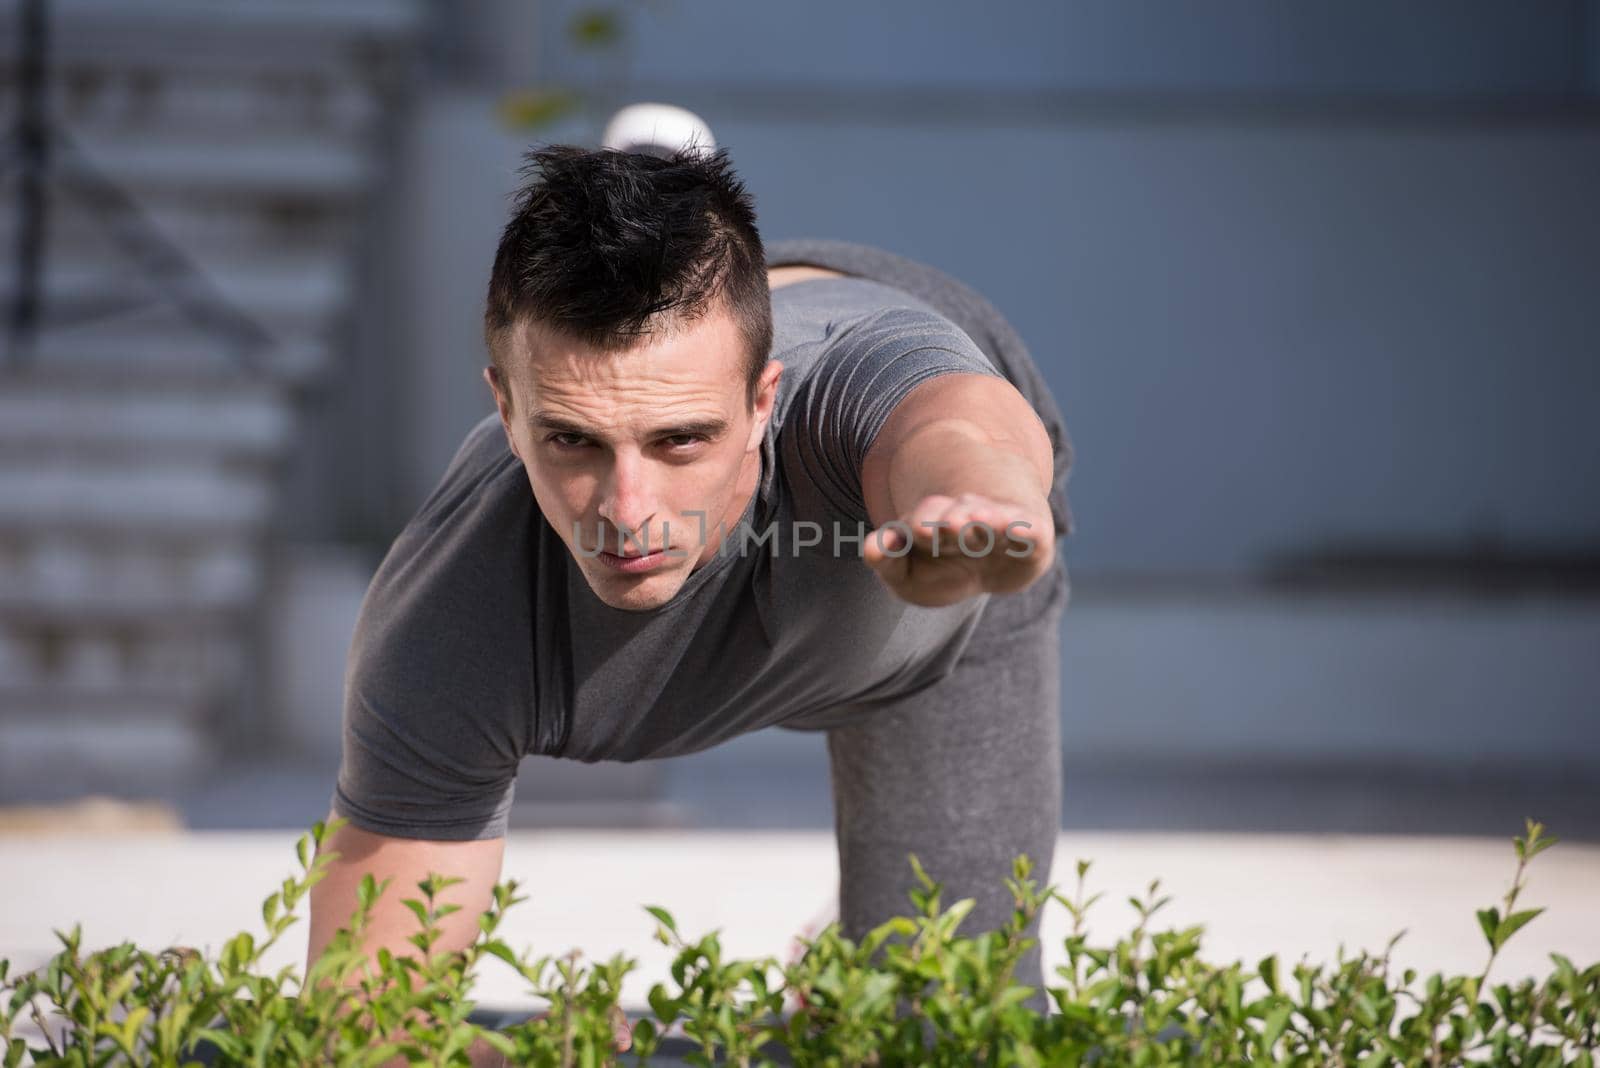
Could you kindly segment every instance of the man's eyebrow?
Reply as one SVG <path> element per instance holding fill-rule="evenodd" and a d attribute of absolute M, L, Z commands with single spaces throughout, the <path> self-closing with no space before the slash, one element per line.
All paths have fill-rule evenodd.
<path fill-rule="evenodd" d="M 661 437 L 681 435 L 699 435 L 711 438 L 719 436 L 729 428 L 728 420 L 721 418 L 690 419 L 689 420 L 657 427 L 650 431 L 649 437 Z M 530 415 L 530 422 L 538 428 L 595 439 L 604 437 L 587 427 L 549 412 L 538 410 Z"/>

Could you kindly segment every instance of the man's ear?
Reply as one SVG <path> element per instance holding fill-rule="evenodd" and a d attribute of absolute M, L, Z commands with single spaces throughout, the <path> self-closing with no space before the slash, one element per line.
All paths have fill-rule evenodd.
<path fill-rule="evenodd" d="M 754 417 L 751 436 L 747 444 L 747 451 L 757 449 L 764 435 L 766 428 L 774 413 L 779 384 L 783 370 L 783 364 L 777 360 L 769 360 L 759 378 L 754 407 Z"/>
<path fill-rule="evenodd" d="M 509 392 L 496 367 L 489 365 L 484 368 L 483 375 L 485 381 L 491 389 L 510 451 L 521 459 L 511 428 L 511 418 L 512 410 Z"/>

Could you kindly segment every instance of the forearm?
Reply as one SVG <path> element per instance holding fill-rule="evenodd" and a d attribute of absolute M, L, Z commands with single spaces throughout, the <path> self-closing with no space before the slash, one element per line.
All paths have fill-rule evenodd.
<path fill-rule="evenodd" d="M 506 1068 L 507 1063 L 503 1054 L 484 1039 L 478 1038 L 469 1045 L 466 1051 L 473 1068 Z M 366 991 L 357 991 L 357 996 L 365 1002 L 369 996 L 375 999 L 394 986 L 394 980 L 375 984 L 369 995 Z M 398 1054 L 381 1063 L 377 1068 L 407 1068 L 410 1062 L 404 1054 Z M 375 1024 L 364 1004 L 362 1008 L 361 1025 L 363 1030 L 372 1030 Z M 407 1013 L 407 1019 L 422 1019 L 425 1014 L 421 1008 L 414 1008 Z M 337 1036 L 329 1035 L 327 1052 L 330 1058 L 334 1056 Z M 351 987 L 359 981 L 357 976 L 352 976 Z M 330 986 L 332 982 L 323 982 L 321 986 Z"/>
<path fill-rule="evenodd" d="M 905 515 L 926 497 L 934 495 L 957 497 L 970 492 L 1022 505 L 1026 516 L 1048 511 L 1048 495 L 1051 473 L 1041 468 L 1023 443 L 996 439 L 974 424 L 960 420 L 939 420 L 917 429 L 900 445 L 889 462 L 888 483 L 893 515 Z"/>

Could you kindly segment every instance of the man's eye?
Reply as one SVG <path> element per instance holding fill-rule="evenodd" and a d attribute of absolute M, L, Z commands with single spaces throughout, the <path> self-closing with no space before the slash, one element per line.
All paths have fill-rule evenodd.
<path fill-rule="evenodd" d="M 670 447 L 677 448 L 685 448 L 704 440 L 700 435 L 690 434 L 682 434 L 680 435 L 674 435 L 663 439 Z"/>
<path fill-rule="evenodd" d="M 585 444 L 586 440 L 580 435 L 564 432 L 551 434 L 547 440 L 563 448 L 578 448 Z"/>

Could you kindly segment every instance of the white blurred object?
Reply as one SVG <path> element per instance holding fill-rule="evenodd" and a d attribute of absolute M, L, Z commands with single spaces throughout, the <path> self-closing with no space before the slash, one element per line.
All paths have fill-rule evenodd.
<path fill-rule="evenodd" d="M 636 103 L 622 108 L 614 114 L 607 124 L 601 140 L 602 148 L 666 156 L 678 151 L 694 148 L 706 155 L 716 149 L 716 141 L 708 124 L 696 114 L 682 107 L 659 103 Z"/>

